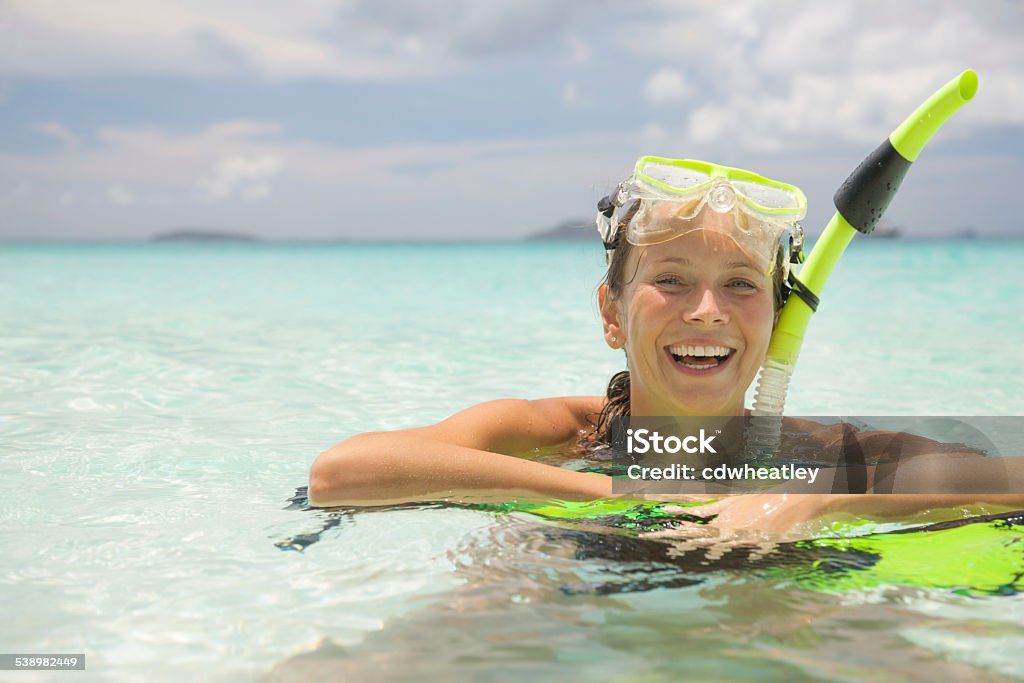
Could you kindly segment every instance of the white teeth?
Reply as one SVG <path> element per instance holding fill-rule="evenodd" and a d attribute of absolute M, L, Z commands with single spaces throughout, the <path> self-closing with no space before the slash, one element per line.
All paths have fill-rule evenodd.
<path fill-rule="evenodd" d="M 715 346 L 678 345 L 669 348 L 670 352 L 679 356 L 693 356 L 697 357 L 706 356 L 717 356 L 721 357 L 730 355 L 730 351 L 727 347 Z"/>

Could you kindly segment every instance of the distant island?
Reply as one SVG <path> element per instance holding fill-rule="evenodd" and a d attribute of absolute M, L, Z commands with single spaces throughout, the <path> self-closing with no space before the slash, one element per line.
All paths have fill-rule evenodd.
<path fill-rule="evenodd" d="M 525 236 L 527 241 L 590 241 L 596 239 L 596 231 L 592 221 L 580 220 L 567 220 L 552 228 Z"/>
<path fill-rule="evenodd" d="M 155 242 L 254 242 L 261 241 L 257 237 L 247 234 L 222 231 L 198 229 L 180 229 L 156 234 L 150 241 Z"/>

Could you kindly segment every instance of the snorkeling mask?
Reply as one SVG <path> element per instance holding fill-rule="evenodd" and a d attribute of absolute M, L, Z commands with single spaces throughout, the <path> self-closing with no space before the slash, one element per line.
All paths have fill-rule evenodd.
<path fill-rule="evenodd" d="M 723 232 L 735 241 L 741 249 L 761 264 L 769 275 L 782 266 L 784 280 L 792 287 L 798 286 L 789 266 L 803 262 L 804 232 L 799 222 L 806 214 L 806 197 L 796 186 L 768 179 L 746 170 L 686 159 L 679 160 L 645 155 L 637 161 L 632 175 L 619 184 L 615 192 L 598 202 L 597 226 L 606 250 L 606 259 L 610 260 L 617 228 L 625 219 L 627 242 L 637 246 L 647 246 L 664 242 L 697 230 L 720 230 L 698 217 L 705 209 L 732 214 L 734 228 Z"/>

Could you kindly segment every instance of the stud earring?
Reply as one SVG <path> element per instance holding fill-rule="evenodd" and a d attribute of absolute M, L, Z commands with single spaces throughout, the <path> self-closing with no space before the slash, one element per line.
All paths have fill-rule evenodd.
<path fill-rule="evenodd" d="M 611 338 L 611 342 L 613 343 L 617 342 L 617 337 L 613 336 Z"/>

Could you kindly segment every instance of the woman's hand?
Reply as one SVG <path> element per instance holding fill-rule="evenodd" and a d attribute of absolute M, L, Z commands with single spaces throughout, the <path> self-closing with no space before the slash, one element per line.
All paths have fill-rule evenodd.
<path fill-rule="evenodd" d="M 666 537 L 678 536 L 688 538 L 696 536 L 750 540 L 790 541 L 816 537 L 829 530 L 832 522 L 844 519 L 901 520 L 917 523 L 926 523 L 1024 508 L 1024 494 L 984 495 L 958 494 L 739 494 L 729 496 L 703 506 L 680 508 L 681 512 L 707 517 L 716 516 L 708 525 L 683 528 L 656 533 L 651 535 Z"/>
<path fill-rule="evenodd" d="M 754 531 L 777 540 L 791 540 L 816 536 L 825 525 L 825 518 L 837 511 L 841 504 L 840 496 L 825 494 L 735 494 L 694 510 L 702 516 L 717 515 L 711 524 L 723 534 L 738 534 L 747 535 Z"/>
<path fill-rule="evenodd" d="M 685 495 L 644 496 L 645 499 L 669 502 L 661 510 L 700 517 L 707 520 L 707 524 L 689 524 L 670 529 L 642 534 L 648 538 L 670 539 L 681 551 L 711 545 L 726 551 L 730 546 L 761 547 L 766 553 L 778 543 L 817 536 L 826 528 L 826 519 L 839 507 L 838 496 L 829 495 L 761 494 L 731 494 L 700 505 L 691 505 L 706 500 L 707 496 Z M 672 502 L 680 503 L 679 508 L 673 508 Z"/>

